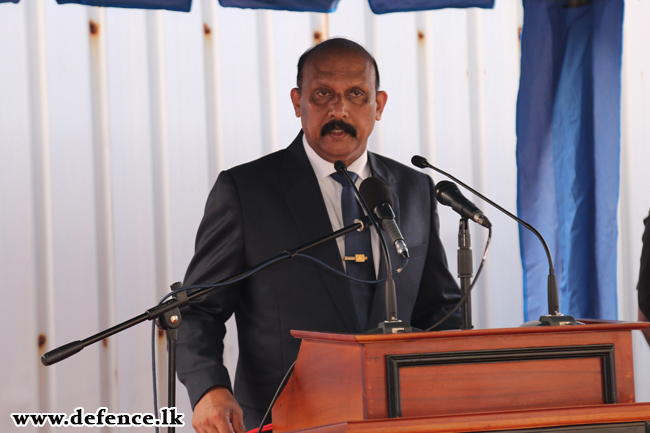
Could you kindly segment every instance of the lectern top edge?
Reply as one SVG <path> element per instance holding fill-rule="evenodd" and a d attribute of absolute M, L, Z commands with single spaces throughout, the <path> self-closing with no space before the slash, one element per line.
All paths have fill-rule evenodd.
<path fill-rule="evenodd" d="M 321 332 L 292 330 L 291 335 L 297 338 L 312 340 L 357 343 L 368 343 L 398 340 L 414 340 L 432 338 L 440 339 L 476 336 L 525 334 L 571 332 L 615 331 L 634 330 L 642 330 L 649 326 L 648 322 L 599 321 L 587 319 L 578 319 L 584 322 L 584 326 L 571 325 L 567 326 L 552 326 L 484 329 L 439 331 L 395 334 L 376 334 L 372 335 L 356 334 L 341 334 Z"/>

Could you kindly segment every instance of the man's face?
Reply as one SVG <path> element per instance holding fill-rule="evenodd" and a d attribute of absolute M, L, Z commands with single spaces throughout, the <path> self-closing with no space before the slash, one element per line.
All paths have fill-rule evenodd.
<path fill-rule="evenodd" d="M 301 118 L 302 127 L 308 143 L 320 157 L 332 163 L 339 160 L 350 166 L 366 149 L 368 137 L 372 131 L 376 120 L 380 120 L 387 98 L 386 92 L 376 92 L 374 66 L 370 60 L 359 54 L 351 51 L 320 53 L 308 61 L 303 68 L 301 90 L 292 89 L 291 96 L 296 116 Z"/>

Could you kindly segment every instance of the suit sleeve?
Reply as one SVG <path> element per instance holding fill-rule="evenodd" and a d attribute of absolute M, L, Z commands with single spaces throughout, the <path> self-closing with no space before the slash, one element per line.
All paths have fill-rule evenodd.
<path fill-rule="evenodd" d="M 439 235 L 439 220 L 437 210 L 437 201 L 434 194 L 434 186 L 431 178 L 427 177 L 430 201 L 430 212 L 429 216 L 430 232 L 430 237 L 425 264 L 411 322 L 413 326 L 422 329 L 427 329 L 451 311 L 460 299 L 460 289 L 455 279 L 448 269 L 446 254 Z M 459 329 L 461 322 L 460 308 L 435 330 L 454 329 Z"/>
<path fill-rule="evenodd" d="M 239 282 L 215 290 L 207 295 L 192 302 L 181 310 L 182 322 L 178 332 L 177 355 L 177 370 L 179 379 L 187 388 L 191 403 L 193 408 L 205 393 L 214 386 L 225 386 L 232 390 L 229 374 L 223 363 L 223 342 L 226 332 L 225 322 L 229 319 L 237 307 L 239 299 Z M 236 186 L 228 172 L 222 172 L 219 177 L 207 200 L 204 216 L 198 230 L 195 247 L 195 254 L 187 270 L 183 286 L 210 284 L 237 273 L 244 268 L 243 226 L 239 199 Z"/>
<path fill-rule="evenodd" d="M 647 319 L 650 318 L 650 215 L 644 220 L 645 226 L 643 237 L 643 244 L 641 258 L 639 277 L 637 288 L 638 290 L 638 301 L 639 307 Z"/>

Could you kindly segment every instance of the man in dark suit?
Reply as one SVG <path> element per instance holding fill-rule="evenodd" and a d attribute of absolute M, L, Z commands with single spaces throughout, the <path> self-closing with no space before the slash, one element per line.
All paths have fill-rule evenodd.
<path fill-rule="evenodd" d="M 358 176 L 357 183 L 371 175 L 383 179 L 392 190 L 397 221 L 409 246 L 411 259 L 404 271 L 396 277 L 398 317 L 416 327 L 426 328 L 445 315 L 459 299 L 459 289 L 447 268 L 446 257 L 438 235 L 438 220 L 432 182 L 429 177 L 389 159 L 367 152 L 367 140 L 386 103 L 387 94 L 379 89 L 379 76 L 374 59 L 360 45 L 344 39 L 334 39 L 322 43 L 303 54 L 298 65 L 298 87 L 290 92 L 296 115 L 301 118 L 303 130 L 288 148 L 221 173 L 207 201 L 205 213 L 197 235 L 195 255 L 186 274 L 185 285 L 209 284 L 343 227 L 341 198 L 344 186 L 331 178 L 334 161 L 341 160 Z M 297 356 L 301 341 L 290 337 L 290 330 L 295 329 L 347 333 L 359 333 L 374 327 L 384 318 L 384 287 L 366 287 L 370 294 L 367 305 L 362 305 L 347 279 L 305 259 L 295 258 L 266 269 L 245 280 L 217 291 L 183 309 L 183 325 L 179 328 L 178 375 L 187 388 L 194 408 L 193 427 L 200 433 L 244 432 L 244 420 L 250 428 L 259 423 L 280 381 Z M 222 363 L 224 324 L 234 312 L 238 326 L 239 356 L 233 397 L 228 373 Z M 343 273 L 356 264 L 344 261 L 346 240 L 329 242 L 309 251 L 310 255 Z M 384 276 L 385 272 L 375 233 L 367 242 L 375 275 Z M 459 328 L 459 317 L 456 313 L 441 328 Z M 392 263 L 401 263 L 391 248 Z"/>

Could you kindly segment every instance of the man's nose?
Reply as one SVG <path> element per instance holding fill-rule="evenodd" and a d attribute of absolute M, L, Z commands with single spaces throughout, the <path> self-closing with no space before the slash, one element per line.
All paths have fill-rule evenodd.
<path fill-rule="evenodd" d="M 330 116 L 337 118 L 346 118 L 349 113 L 348 107 L 349 101 L 344 96 L 340 95 L 336 95 L 331 101 L 330 106 Z"/>

